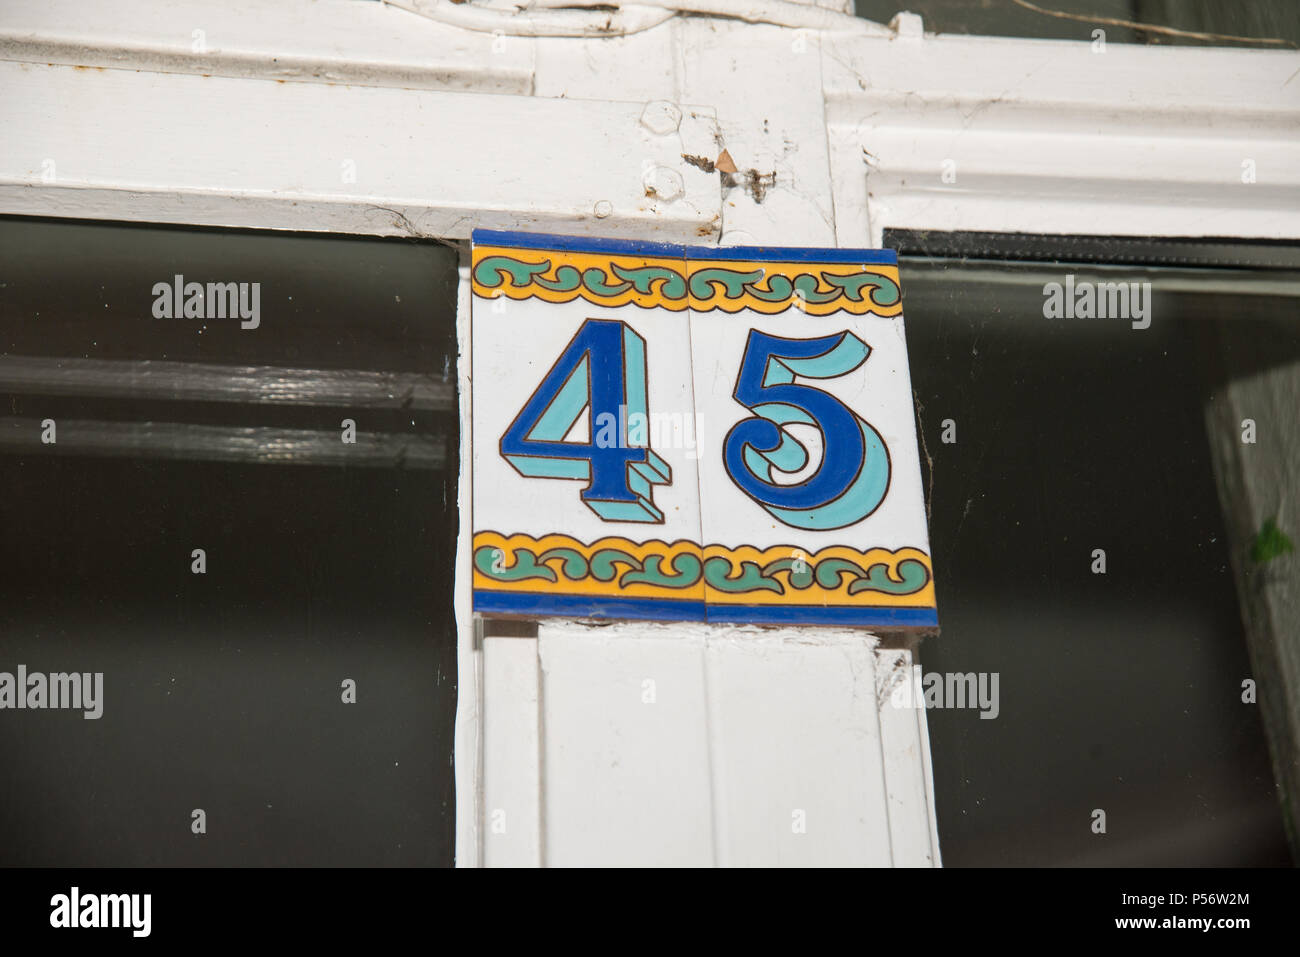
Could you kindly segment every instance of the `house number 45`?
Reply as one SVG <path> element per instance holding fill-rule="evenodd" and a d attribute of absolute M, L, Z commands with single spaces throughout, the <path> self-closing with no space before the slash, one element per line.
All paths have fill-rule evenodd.
<path fill-rule="evenodd" d="M 808 530 L 828 530 L 853 524 L 877 510 L 891 481 L 889 452 L 876 429 L 828 392 L 795 380 L 831 380 L 859 368 L 868 358 L 871 348 L 850 332 L 805 339 L 784 338 L 750 331 L 732 397 L 752 414 L 733 425 L 723 443 L 722 464 L 732 483 L 781 523 Z M 646 385 L 648 373 L 644 340 L 623 321 L 588 319 L 569 343 L 500 439 L 500 452 L 523 476 L 587 481 L 580 499 L 605 521 L 662 523 L 664 514 L 653 503 L 653 486 L 671 483 L 671 468 L 648 446 Z M 821 460 L 809 475 L 793 482 L 788 477 L 807 468 L 810 453 L 785 426 L 808 425 L 821 433 Z M 585 441 L 565 441 L 584 411 L 590 410 L 590 434 Z"/>

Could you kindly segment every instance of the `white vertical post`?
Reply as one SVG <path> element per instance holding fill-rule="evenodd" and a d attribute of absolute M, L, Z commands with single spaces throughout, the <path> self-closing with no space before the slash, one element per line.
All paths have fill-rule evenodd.
<path fill-rule="evenodd" d="M 544 864 L 541 833 L 540 680 L 537 639 L 511 636 L 488 636 L 483 639 L 484 684 L 483 689 L 483 861 L 486 867 L 535 867 Z"/>

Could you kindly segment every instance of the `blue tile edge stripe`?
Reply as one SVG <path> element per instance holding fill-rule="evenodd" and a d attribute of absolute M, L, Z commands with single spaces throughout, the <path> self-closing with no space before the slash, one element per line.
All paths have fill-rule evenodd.
<path fill-rule="evenodd" d="M 501 592 L 475 589 L 473 593 L 474 612 L 522 615 L 534 615 L 610 619 L 641 619 L 671 621 L 705 621 L 705 606 L 703 601 L 621 598 L 558 595 L 524 592 Z"/>
<path fill-rule="evenodd" d="M 730 247 L 688 247 L 685 254 L 688 260 L 747 260 L 778 262 L 803 262 L 825 264 L 874 264 L 897 265 L 897 251 L 890 249 L 843 249 L 831 248 L 756 246 L 750 247 L 734 246 Z"/>
<path fill-rule="evenodd" d="M 932 608 L 861 606 L 857 607 L 708 604 L 708 622 L 769 624 L 806 624 L 881 627 L 938 628 L 937 610 Z"/>
<path fill-rule="evenodd" d="M 472 242 L 477 245 L 493 245 L 507 247 L 576 252 L 602 252 L 616 254 L 651 256 L 681 259 L 686 257 L 686 246 L 648 241 L 620 240 L 591 237 L 568 236 L 482 229 L 474 229 L 472 233 Z"/>
<path fill-rule="evenodd" d="M 536 593 L 473 590 L 474 611 L 481 613 L 611 619 L 631 619 L 673 621 L 705 621 L 716 622 L 763 624 L 809 624 L 872 627 L 938 627 L 937 611 L 933 608 L 792 606 L 711 604 L 706 607 L 702 601 L 574 596 Z"/>
<path fill-rule="evenodd" d="M 840 264 L 874 264 L 897 265 L 897 253 L 891 249 L 844 249 L 805 247 L 752 246 L 718 247 L 688 246 L 650 241 L 622 240 L 550 234 L 474 229 L 472 233 L 472 243 L 513 248 L 651 256 L 692 260 L 754 260 Z"/>

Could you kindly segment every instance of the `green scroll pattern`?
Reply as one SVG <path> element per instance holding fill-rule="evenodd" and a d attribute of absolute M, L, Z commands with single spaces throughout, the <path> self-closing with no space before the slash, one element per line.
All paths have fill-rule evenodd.
<path fill-rule="evenodd" d="M 511 565 L 506 566 L 501 548 L 485 544 L 474 551 L 475 570 L 493 580 L 503 582 L 542 580 L 558 585 L 560 575 L 573 582 L 589 578 L 606 583 L 617 580 L 619 587 L 641 584 L 679 590 L 694 587 L 702 578 L 710 587 L 726 593 L 737 594 L 760 591 L 787 595 L 787 586 L 800 591 L 816 585 L 823 590 L 837 590 L 847 577 L 849 595 L 870 591 L 897 596 L 914 594 L 925 588 L 931 577 L 926 564 L 913 558 L 904 559 L 896 566 L 900 582 L 891 578 L 887 564 L 879 561 L 865 568 L 859 563 L 833 556 L 814 563 L 799 559 L 779 559 L 762 566 L 752 561 L 740 561 L 739 568 L 727 557 L 713 556 L 704 561 L 687 552 L 670 557 L 665 568 L 664 556 L 650 555 L 643 561 L 621 549 L 601 548 L 588 559 L 573 548 L 552 548 L 539 553 L 525 548 L 515 548 Z"/>

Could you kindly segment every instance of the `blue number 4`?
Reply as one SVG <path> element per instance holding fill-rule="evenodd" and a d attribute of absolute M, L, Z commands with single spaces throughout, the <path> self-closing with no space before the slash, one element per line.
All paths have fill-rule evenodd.
<path fill-rule="evenodd" d="M 590 484 L 581 493 L 582 501 L 605 521 L 663 523 L 664 515 L 652 502 L 653 485 L 671 483 L 671 468 L 648 447 L 645 341 L 623 321 L 588 319 L 579 329 L 500 440 L 501 455 L 526 477 L 585 480 Z M 565 441 L 585 411 L 588 415 L 588 441 Z"/>
<path fill-rule="evenodd" d="M 724 442 L 723 465 L 734 483 L 780 522 L 803 529 L 827 530 L 855 524 L 876 510 L 887 492 L 891 472 L 889 452 L 877 430 L 826 391 L 795 383 L 796 377 L 824 380 L 841 376 L 864 364 L 871 348 L 849 332 L 808 339 L 787 339 L 751 330 L 732 397 L 755 414 L 732 427 Z M 801 482 L 784 484 L 774 481 L 773 472 L 795 473 L 808 464 L 808 451 L 782 426 L 798 423 L 813 426 L 822 433 L 823 457 L 814 472 Z"/>

